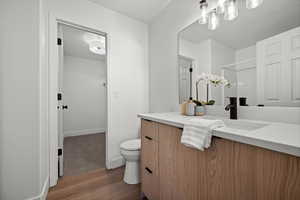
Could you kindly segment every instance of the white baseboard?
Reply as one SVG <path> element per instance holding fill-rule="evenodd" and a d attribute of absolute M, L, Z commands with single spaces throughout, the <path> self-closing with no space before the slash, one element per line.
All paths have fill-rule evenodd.
<path fill-rule="evenodd" d="M 106 161 L 106 165 L 107 169 L 114 169 L 122 166 L 125 165 L 125 161 L 123 157 L 121 156 L 119 156 L 112 159 L 113 160 L 108 160 Z"/>
<path fill-rule="evenodd" d="M 63 132 L 64 137 L 78 136 L 85 135 L 93 134 L 98 133 L 102 133 L 106 132 L 106 128 L 101 128 L 99 129 L 88 129 L 82 130 L 68 131 L 64 131 L 64 134 Z"/>
<path fill-rule="evenodd" d="M 26 199 L 27 200 L 46 200 L 49 188 L 49 178 L 50 177 L 46 178 L 45 182 L 44 182 L 42 190 L 40 194 L 34 197 Z"/>

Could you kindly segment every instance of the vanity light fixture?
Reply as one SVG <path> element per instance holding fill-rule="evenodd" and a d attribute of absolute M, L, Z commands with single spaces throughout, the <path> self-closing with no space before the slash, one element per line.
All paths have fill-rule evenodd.
<path fill-rule="evenodd" d="M 237 1 L 235 0 L 227 0 L 225 3 L 225 8 L 224 19 L 230 21 L 235 19 L 238 15 L 238 10 Z"/>
<path fill-rule="evenodd" d="M 208 21 L 208 29 L 211 30 L 215 30 L 219 25 L 219 18 L 217 14 L 217 9 L 213 9 L 209 14 Z"/>
<path fill-rule="evenodd" d="M 205 24 L 207 23 L 208 15 L 208 4 L 206 0 L 201 0 L 200 3 L 200 18 L 198 19 L 198 23 L 201 24 Z"/>
<path fill-rule="evenodd" d="M 214 30 L 219 26 L 220 22 L 220 21 L 219 17 L 224 15 L 224 19 L 229 21 L 233 20 L 237 18 L 239 13 L 239 5 L 243 5 L 238 3 L 238 1 L 246 1 L 246 5 L 247 9 L 252 9 L 256 8 L 262 4 L 264 0 L 218 0 L 217 6 L 212 10 L 208 13 L 208 4 L 206 0 L 201 0 L 200 3 L 200 18 L 198 19 L 198 23 L 201 24 L 206 24 L 208 20 L 208 29 L 213 30 Z"/>
<path fill-rule="evenodd" d="M 225 4 L 226 0 L 218 0 L 217 6 L 217 10 L 218 14 L 224 14 L 225 10 Z"/>
<path fill-rule="evenodd" d="M 247 9 L 251 9 L 256 8 L 259 6 L 263 3 L 263 0 L 246 0 L 246 5 Z"/>

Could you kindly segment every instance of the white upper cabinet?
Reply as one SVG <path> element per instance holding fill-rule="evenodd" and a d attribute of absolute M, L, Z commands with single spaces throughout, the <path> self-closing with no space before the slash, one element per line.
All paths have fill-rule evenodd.
<path fill-rule="evenodd" d="M 257 43 L 257 87 L 258 103 L 268 106 L 300 106 L 300 27 L 288 31 L 264 40 Z"/>

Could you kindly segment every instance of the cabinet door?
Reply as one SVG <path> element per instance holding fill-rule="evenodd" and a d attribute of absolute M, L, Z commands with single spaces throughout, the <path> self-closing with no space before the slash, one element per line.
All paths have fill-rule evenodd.
<path fill-rule="evenodd" d="M 146 197 L 150 200 L 159 200 L 159 187 L 158 164 L 158 154 L 157 131 L 157 123 L 149 121 L 143 120 L 142 119 L 142 123 L 141 152 L 141 173 L 142 187 L 142 191 Z"/>
<path fill-rule="evenodd" d="M 286 37 L 287 43 L 287 66 L 286 77 L 290 77 L 290 79 L 286 81 L 288 82 L 286 83 L 291 84 L 288 91 L 289 93 L 287 94 L 290 99 L 289 107 L 290 106 L 295 106 L 299 107 L 300 105 L 300 27 L 299 27 L 288 32 Z"/>
<path fill-rule="evenodd" d="M 152 121 L 146 120 L 143 119 L 142 122 L 141 127 L 142 131 L 141 131 L 142 133 L 142 137 L 144 138 L 148 138 L 146 139 L 157 141 L 158 135 L 157 127 L 157 123 Z"/>
<path fill-rule="evenodd" d="M 258 103 L 261 104 L 273 106 L 283 104 L 284 90 L 286 87 L 286 85 L 282 78 L 281 74 L 286 64 L 285 58 L 287 53 L 284 47 L 285 43 L 282 36 L 281 35 L 259 42 L 257 45 L 257 81 Z"/>
<path fill-rule="evenodd" d="M 197 200 L 199 199 L 197 195 L 199 190 L 198 181 L 197 154 L 197 150 L 190 148 L 185 147 L 180 141 L 182 130 L 178 128 L 166 125 L 160 124 L 158 128 L 159 138 L 159 163 L 160 185 L 160 199 L 167 200 L 183 200 L 181 199 Z"/>
<path fill-rule="evenodd" d="M 167 200 L 173 200 L 177 199 L 176 196 L 176 185 L 177 181 L 176 176 L 178 175 L 176 172 L 176 164 L 177 144 L 179 139 L 179 135 L 178 131 L 174 128 L 169 126 L 160 124 L 158 129 L 159 135 L 159 163 L 160 185 L 160 199 Z"/>
<path fill-rule="evenodd" d="M 257 43 L 257 89 L 258 103 L 270 106 L 300 106 L 300 35 L 300 27 L 299 27 L 264 40 Z"/>

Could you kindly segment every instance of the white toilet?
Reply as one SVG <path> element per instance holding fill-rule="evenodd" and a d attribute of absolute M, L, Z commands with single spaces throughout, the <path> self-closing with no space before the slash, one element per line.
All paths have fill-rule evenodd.
<path fill-rule="evenodd" d="M 139 171 L 140 169 L 139 164 L 140 156 L 141 140 L 139 139 L 132 139 L 134 140 L 129 140 L 122 143 L 121 142 L 120 148 L 121 154 L 124 158 L 126 162 L 126 166 L 124 176 L 124 182 L 128 184 L 137 184 L 140 182 Z"/>

